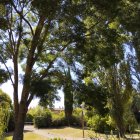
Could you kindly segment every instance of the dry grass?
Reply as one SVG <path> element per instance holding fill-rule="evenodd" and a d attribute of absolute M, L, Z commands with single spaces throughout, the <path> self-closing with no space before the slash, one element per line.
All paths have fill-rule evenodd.
<path fill-rule="evenodd" d="M 24 139 L 27 140 L 48 140 L 48 139 L 33 133 L 29 132 L 28 132 L 24 134 Z M 12 140 L 12 136 L 8 136 L 7 135 L 6 140 Z"/>
<path fill-rule="evenodd" d="M 61 128 L 42 129 L 39 129 L 39 130 L 42 134 L 46 134 L 49 133 L 54 135 L 54 137 L 63 138 L 69 137 L 70 138 L 74 139 L 78 138 L 82 138 L 83 136 L 83 130 L 79 128 L 69 127 L 63 127 Z M 88 137 L 95 138 L 99 138 L 105 140 L 105 139 L 110 140 L 123 140 L 125 139 L 120 139 L 116 138 L 116 135 L 108 135 L 92 132 L 94 131 L 88 130 L 84 130 L 85 136 L 85 138 L 90 138 Z M 28 132 L 24 133 L 24 139 L 27 140 L 50 140 L 49 138 L 45 138 L 42 136 L 35 134 L 31 132 Z M 140 136 L 137 134 L 129 135 L 131 134 L 127 135 L 126 135 L 128 139 L 126 140 L 140 140 Z M 12 140 L 12 136 L 7 136 L 7 139 L 5 140 Z M 12 135 L 11 133 L 10 135 Z"/>
<path fill-rule="evenodd" d="M 79 128 L 69 127 L 62 127 L 62 128 L 44 129 L 41 131 L 48 132 L 55 135 L 55 134 L 60 135 L 65 137 L 78 138 L 82 138 L 83 136 L 83 130 Z M 90 130 L 84 130 L 84 134 L 85 138 L 87 138 L 91 135 L 95 137 L 101 137 L 99 138 L 104 137 L 106 136 L 103 134 L 98 134 L 100 133 L 97 134 Z"/>

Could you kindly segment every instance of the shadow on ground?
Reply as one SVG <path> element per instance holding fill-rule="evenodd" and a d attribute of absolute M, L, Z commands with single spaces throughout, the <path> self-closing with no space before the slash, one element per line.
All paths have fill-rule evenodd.
<path fill-rule="evenodd" d="M 9 132 L 4 135 L 6 136 L 13 136 L 13 132 Z M 24 130 L 24 133 L 32 132 L 32 130 Z"/>

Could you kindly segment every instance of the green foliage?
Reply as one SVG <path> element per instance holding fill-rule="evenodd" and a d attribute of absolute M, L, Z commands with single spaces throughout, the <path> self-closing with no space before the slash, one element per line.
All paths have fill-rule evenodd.
<path fill-rule="evenodd" d="M 56 13 L 60 0 L 52 0 L 54 1 L 50 0 L 44 0 L 38 1 L 40 0 L 34 0 L 32 3 L 33 8 L 34 8 L 38 11 L 40 15 L 46 16 L 48 18 L 52 18 Z"/>
<path fill-rule="evenodd" d="M 4 138 L 3 137 L 4 131 L 7 130 L 8 123 L 9 119 L 9 112 L 8 108 L 4 108 L 0 107 L 0 139 Z"/>
<path fill-rule="evenodd" d="M 7 128 L 8 132 L 10 132 L 14 131 L 15 127 L 14 116 L 14 111 L 12 111 L 14 110 L 10 111 L 10 115 L 8 123 L 8 127 Z"/>
<path fill-rule="evenodd" d="M 81 127 L 82 125 L 81 116 L 73 116 L 75 115 L 71 116 L 71 118 L 69 120 L 69 125 L 72 126 Z M 84 122 L 85 124 L 85 121 Z M 68 125 L 68 124 L 67 123 L 67 125 Z"/>
<path fill-rule="evenodd" d="M 121 137 L 124 137 L 127 126 L 129 122 L 129 118 L 128 121 L 127 119 L 131 113 L 132 114 L 131 108 L 133 99 L 133 92 L 132 81 L 129 62 L 128 62 L 123 61 L 118 64 L 114 64 L 109 70 L 108 68 L 108 73 L 106 76 L 107 85 L 106 85 L 108 88 L 109 96 L 108 101 L 106 106 L 109 110 L 109 113 L 115 125 L 114 128 L 116 127 L 119 130 Z"/>
<path fill-rule="evenodd" d="M 92 81 L 93 82 L 91 82 L 86 85 L 82 83 L 78 84 L 79 88 L 78 86 L 78 93 L 77 91 L 75 98 L 77 102 L 78 100 L 78 104 L 79 104 L 83 103 L 81 102 L 84 101 L 86 105 L 90 108 L 89 106 L 93 107 L 102 115 L 106 115 L 104 114 L 108 113 L 108 109 L 106 108 L 105 107 L 107 103 L 108 93 L 107 89 L 102 86 L 101 86 L 97 84 Z M 80 88 L 80 92 L 79 90 Z"/>
<path fill-rule="evenodd" d="M 82 111 L 82 109 L 77 107 L 78 108 L 74 108 L 73 113 L 73 115 L 78 117 L 79 115 L 79 118 Z"/>
<path fill-rule="evenodd" d="M 132 103 L 132 108 L 133 112 L 138 112 L 140 109 L 140 97 L 139 93 L 134 93 L 134 97 Z"/>
<path fill-rule="evenodd" d="M 58 127 L 65 126 L 66 125 L 65 116 L 64 112 L 57 113 L 53 113 L 52 111 L 52 122 L 51 126 L 54 127 Z"/>
<path fill-rule="evenodd" d="M 9 128 L 7 128 L 10 115 L 11 105 L 11 100 L 9 96 L 1 90 L 0 91 L 0 138 L 2 139 L 4 131 L 8 129 Z"/>
<path fill-rule="evenodd" d="M 8 29 L 8 22 L 5 17 L 6 17 L 6 12 L 7 11 L 6 7 L 7 9 L 6 5 L 10 3 L 10 0 L 4 0 L 6 1 L 2 0 L 0 2 L 0 29 L 6 31 L 4 30 Z"/>
<path fill-rule="evenodd" d="M 55 100 L 59 100 L 59 98 L 57 90 L 59 88 L 59 84 L 57 78 L 55 78 L 55 76 L 51 78 L 50 77 L 46 78 L 45 79 L 40 81 L 38 78 L 38 80 L 36 79 L 37 80 L 32 80 L 31 84 L 31 88 L 30 90 L 31 94 L 35 94 L 33 95 L 40 98 L 39 105 L 45 107 L 49 106 L 51 108 L 55 107 L 53 105 L 53 104 Z"/>
<path fill-rule="evenodd" d="M 49 115 L 45 115 L 47 116 L 36 116 L 34 119 L 34 123 L 35 127 L 40 128 L 46 128 L 50 127 L 51 123 L 51 116 Z"/>
<path fill-rule="evenodd" d="M 77 127 L 81 126 L 81 115 L 80 117 L 78 113 L 77 115 L 73 114 L 71 117 L 70 116 L 68 121 L 64 114 L 64 112 L 61 112 L 57 114 L 56 113 L 52 113 L 52 122 L 51 126 L 55 127 L 66 126 L 79 126 Z"/>
<path fill-rule="evenodd" d="M 23 99 L 21 99 L 25 108 L 27 103 L 31 103 L 24 99 L 33 99 L 32 95 L 35 95 L 41 98 L 41 105 L 45 106 L 49 104 L 47 100 L 53 101 L 55 90 L 53 81 L 59 68 L 61 72 L 66 68 L 65 64 L 69 65 L 77 72 L 77 68 L 71 66 L 75 63 L 78 63 L 82 66 L 81 75 L 76 73 L 81 79 L 81 83 L 77 87 L 77 99 L 79 105 L 83 101 L 85 101 L 87 105 L 93 106 L 101 116 L 105 116 L 109 111 L 113 119 L 121 126 L 123 126 L 124 118 L 128 108 L 130 109 L 131 99 L 131 90 L 132 86 L 131 81 L 131 74 L 126 70 L 125 66 L 119 65 L 110 73 L 106 72 L 106 70 L 122 61 L 125 55 L 124 44 L 129 43 L 135 46 L 137 58 L 139 60 L 139 16 L 139 0 L 130 1 L 132 0 L 77 0 L 79 1 L 73 0 L 48 0 L 18 1 L 14 0 L 9 7 L 10 9 L 6 15 L 0 19 L 0 28 L 4 30 L 3 26 L 7 25 L 8 31 L 0 30 L 0 41 L 2 44 L 0 47 L 0 51 L 1 57 L 0 62 L 4 64 L 9 58 L 14 63 L 14 67 L 9 73 L 14 76 L 13 82 L 12 84 L 16 87 L 13 89 L 18 89 L 19 76 L 18 71 L 18 62 L 23 65 L 23 91 L 21 97 L 27 97 Z M 72 85 L 69 72 L 68 73 L 69 78 L 65 80 L 64 90 L 67 99 L 65 103 L 66 107 L 66 117 L 72 116 L 73 107 L 72 109 L 73 100 Z M 44 119 L 47 115 L 40 109 L 34 117 L 38 118 L 36 122 L 41 121 L 40 116 Z M 102 77 L 101 79 L 100 76 L 92 77 L 89 73 L 97 72 L 103 70 Z M 4 10 L 9 1 L 0 0 L 0 3 Z M 7 78 L 5 78 L 4 74 L 0 72 L 1 76 L 0 83 L 5 82 Z M 1 102 L 2 108 L 8 105 Z M 95 118 L 104 122 L 100 117 Z M 107 74 L 109 78 L 105 78 Z M 61 68 L 58 66 L 63 65 Z M 25 113 L 26 109 L 22 112 Z M 6 69 L 10 69 L 8 66 Z M 15 114 L 15 115 L 19 116 L 21 115 Z M 17 95 L 17 100 L 19 100 Z"/>
<path fill-rule="evenodd" d="M 12 106 L 11 107 L 12 102 L 9 96 L 0 89 L 0 106 L 4 108 L 9 108 L 9 110 Z"/>
<path fill-rule="evenodd" d="M 8 25 L 7 26 L 8 23 L 6 19 L 1 17 L 0 18 L 0 29 L 2 30 L 6 30 Z"/>
<path fill-rule="evenodd" d="M 0 68 L 0 84 L 1 84 L 7 81 L 9 77 L 8 73 L 4 70 Z"/>
<path fill-rule="evenodd" d="M 34 115 L 35 115 L 34 118 L 34 123 L 35 127 L 39 128 L 50 127 L 51 125 L 52 120 L 52 116 L 50 110 L 44 108 L 38 107 Z"/>
<path fill-rule="evenodd" d="M 135 117 L 133 112 L 128 108 L 127 107 L 127 111 L 125 113 L 124 118 L 124 122 L 126 131 L 132 133 L 138 128 L 138 124 Z"/>
<path fill-rule="evenodd" d="M 103 117 L 100 115 L 97 114 L 92 117 L 88 119 L 87 126 L 94 130 L 95 131 L 103 133 L 106 131 L 109 131 L 113 129 L 113 127 L 111 127 L 111 126 L 107 124 L 108 118 L 108 116 L 104 117 Z"/>
<path fill-rule="evenodd" d="M 34 118 L 32 114 L 28 113 L 26 114 L 26 118 L 25 122 L 33 122 L 33 120 Z"/>

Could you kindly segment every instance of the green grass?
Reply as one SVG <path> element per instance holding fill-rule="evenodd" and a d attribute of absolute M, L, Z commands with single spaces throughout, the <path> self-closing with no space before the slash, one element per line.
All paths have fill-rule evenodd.
<path fill-rule="evenodd" d="M 78 128 L 70 127 L 64 127 L 60 128 L 56 128 L 44 129 L 40 129 L 38 130 L 42 132 L 40 133 L 49 133 L 54 135 L 54 136 L 59 138 L 70 137 L 74 139 L 77 138 L 82 138 L 83 134 L 83 133 L 82 129 Z M 116 135 L 110 135 L 106 136 L 105 134 L 95 133 L 94 131 L 88 130 L 84 130 L 85 134 L 85 138 L 92 136 L 90 137 L 93 138 L 102 138 L 110 140 L 123 140 L 125 139 L 120 139 L 116 138 Z M 50 140 L 49 138 L 45 138 L 42 136 L 35 134 L 31 132 L 27 132 L 25 133 L 24 134 L 24 140 Z M 138 140 L 140 139 L 140 135 L 139 137 L 138 134 L 129 135 L 131 134 L 125 136 L 130 139 L 129 140 L 133 139 Z M 12 140 L 12 136 L 10 135 L 13 135 L 9 133 L 9 135 L 6 140 Z"/>
<path fill-rule="evenodd" d="M 82 138 L 83 136 L 83 130 L 79 128 L 69 127 L 61 127 L 63 128 L 49 129 L 44 129 L 41 131 L 48 132 L 54 134 L 61 135 L 67 137 L 78 138 Z M 99 135 L 99 133 L 97 134 L 90 130 L 84 130 L 85 138 L 88 138 L 91 133 L 96 137 L 98 137 Z M 105 137 L 105 135 L 104 134 L 100 134 L 100 139 L 101 137 Z"/>
<path fill-rule="evenodd" d="M 83 134 L 83 133 L 82 129 L 78 128 L 68 127 L 61 127 L 63 128 L 59 128 L 51 129 L 53 128 L 49 129 L 42 129 L 42 131 L 51 133 L 55 135 L 56 134 L 62 137 L 62 136 L 74 138 L 82 138 Z M 84 130 L 85 136 L 85 138 L 90 138 L 88 137 L 95 138 L 102 138 L 110 140 L 123 140 L 125 139 L 120 139 L 116 138 L 116 135 L 107 135 L 99 133 L 95 133 L 94 131 L 88 130 Z M 130 135 L 125 135 L 130 139 L 132 139 L 132 136 L 133 138 L 134 139 L 139 140 L 140 138 L 137 134 L 133 134 L 133 136 L 132 135 L 128 134 Z"/>
<path fill-rule="evenodd" d="M 24 139 L 27 140 L 48 140 L 48 139 L 33 133 L 29 132 L 28 133 L 24 133 Z M 6 140 L 12 140 L 12 136 L 8 136 L 7 135 Z"/>

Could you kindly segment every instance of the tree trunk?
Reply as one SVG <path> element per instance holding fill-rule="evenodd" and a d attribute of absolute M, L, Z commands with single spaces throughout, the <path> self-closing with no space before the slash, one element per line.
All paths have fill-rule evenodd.
<path fill-rule="evenodd" d="M 111 77 L 111 81 L 112 85 L 111 86 L 112 100 L 113 104 L 112 102 L 112 107 L 114 111 L 113 111 L 112 115 L 115 121 L 117 127 L 119 131 L 119 136 L 123 138 L 125 138 L 125 127 L 123 118 L 124 114 L 124 110 L 123 103 L 121 99 L 121 97 L 122 97 L 120 93 L 121 93 L 120 88 L 118 76 L 117 66 L 114 65 L 112 68 L 111 72 L 110 70 L 110 75 L 112 75 Z"/>
<path fill-rule="evenodd" d="M 118 116 L 117 125 L 119 131 L 119 135 L 121 138 L 125 138 L 125 130 L 124 123 L 122 117 L 123 116 Z"/>
<path fill-rule="evenodd" d="M 30 49 L 27 57 L 26 66 L 24 77 L 23 86 L 21 97 L 21 102 L 20 100 L 19 109 L 18 106 L 18 93 L 17 95 L 18 87 L 18 66 L 17 62 L 18 51 L 20 50 L 17 50 L 14 61 L 15 75 L 14 79 L 15 79 L 15 89 L 14 96 L 15 94 L 14 99 L 15 109 L 15 121 L 16 119 L 15 126 L 15 130 L 13 136 L 13 140 L 23 140 L 23 136 L 24 124 L 25 119 L 28 107 L 29 103 L 30 105 L 31 100 L 28 102 L 28 98 L 30 90 L 31 77 L 32 73 L 33 66 L 37 58 L 35 53 L 37 48 L 39 47 L 38 45 L 40 40 L 40 36 L 44 26 L 45 17 L 43 16 L 41 16 L 39 20 L 38 25 L 37 25 L 35 33 L 32 40 Z M 17 49 L 19 49 L 20 41 L 20 35 L 19 38 L 19 44 L 17 44 Z M 31 99 L 32 99 L 33 98 L 29 98 Z"/>
<path fill-rule="evenodd" d="M 66 86 L 64 93 L 64 98 L 65 112 L 65 117 L 68 122 L 68 126 L 70 126 L 70 121 L 72 117 L 73 107 L 73 95 L 71 91 L 69 91 L 70 89 L 66 91 L 66 87 L 67 88 Z"/>
<path fill-rule="evenodd" d="M 17 122 L 15 124 L 15 128 L 13 136 L 13 139 L 11 140 L 23 140 L 24 135 L 23 137 L 24 123 L 27 111 L 26 103 L 23 101 L 20 102 L 18 117 Z"/>
<path fill-rule="evenodd" d="M 14 117 L 14 121 L 17 122 L 18 116 L 19 107 L 18 96 L 18 57 L 17 59 L 18 54 L 16 53 L 13 57 L 14 71 L 14 86 L 13 84 L 14 91 L 13 95 L 14 99 L 14 115 L 15 113 Z"/>

